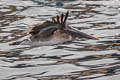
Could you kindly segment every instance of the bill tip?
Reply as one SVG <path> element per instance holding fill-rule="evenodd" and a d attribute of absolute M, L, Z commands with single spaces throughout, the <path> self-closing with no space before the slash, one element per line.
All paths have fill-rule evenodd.
<path fill-rule="evenodd" d="M 96 40 L 100 40 L 100 39 L 96 37 L 92 37 Z"/>

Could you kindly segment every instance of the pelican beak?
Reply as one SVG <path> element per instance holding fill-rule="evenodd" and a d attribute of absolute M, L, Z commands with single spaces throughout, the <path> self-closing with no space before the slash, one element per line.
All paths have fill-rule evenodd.
<path fill-rule="evenodd" d="M 85 33 L 81 32 L 78 30 L 74 28 L 70 28 L 69 31 L 70 34 L 71 32 L 71 36 L 72 35 L 79 38 L 85 38 L 89 39 L 100 40 L 99 38 L 89 35 Z"/>
<path fill-rule="evenodd" d="M 80 38 L 85 38 L 89 39 L 100 40 L 99 38 L 92 36 L 82 32 L 77 33 L 82 37 Z"/>
<path fill-rule="evenodd" d="M 101 40 L 99 38 L 92 36 L 88 35 L 86 36 L 85 37 L 85 38 L 97 40 Z"/>

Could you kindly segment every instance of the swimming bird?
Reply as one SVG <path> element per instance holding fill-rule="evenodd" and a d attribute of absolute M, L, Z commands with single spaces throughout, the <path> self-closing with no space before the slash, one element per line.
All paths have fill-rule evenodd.
<path fill-rule="evenodd" d="M 35 26 L 31 28 L 26 32 L 26 36 L 23 37 L 17 40 L 11 42 L 10 44 L 27 44 L 36 46 L 43 45 L 53 45 L 66 42 L 68 41 L 72 41 L 78 39 L 84 38 L 91 39 L 100 40 L 97 38 L 92 36 L 85 33 L 81 32 L 75 28 L 72 27 L 66 24 L 68 23 L 66 23 L 69 13 L 69 11 L 67 11 L 64 15 L 62 12 L 62 14 L 58 16 L 58 15 L 50 20 L 43 22 L 44 23 L 33 25 Z"/>

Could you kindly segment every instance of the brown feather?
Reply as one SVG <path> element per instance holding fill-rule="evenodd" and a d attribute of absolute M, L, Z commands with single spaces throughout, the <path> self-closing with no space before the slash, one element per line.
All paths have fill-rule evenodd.
<path fill-rule="evenodd" d="M 61 14 L 61 24 L 63 24 L 63 22 L 64 14 Z"/>
<path fill-rule="evenodd" d="M 57 14 L 56 19 L 55 18 L 52 18 L 52 21 L 47 21 L 41 24 L 37 24 L 37 25 L 35 25 L 35 27 L 32 28 L 32 29 L 30 29 L 30 31 L 27 32 L 30 33 L 31 35 L 34 35 L 40 32 L 41 29 L 45 28 L 45 27 L 57 25 L 56 24 L 61 24 L 62 26 L 59 27 L 65 28 L 64 24 L 65 25 L 69 12 L 67 11 L 66 15 L 63 14 L 61 14 L 61 16 L 59 16 Z M 60 17 L 61 17 L 61 21 L 60 21 Z M 53 22 L 52 22 L 53 21 Z"/>
<path fill-rule="evenodd" d="M 28 33 L 32 35 L 34 35 L 40 32 L 40 30 L 46 27 L 50 26 L 55 25 L 54 23 L 50 21 L 47 21 L 41 24 L 36 24 L 35 27 L 34 26 L 31 30 L 30 29 Z"/>
<path fill-rule="evenodd" d="M 56 18 L 52 18 L 52 20 L 55 24 L 56 23 L 58 22 L 54 19 Z"/>
<path fill-rule="evenodd" d="M 65 24 L 68 17 L 69 11 L 67 11 L 67 12 L 64 19 L 63 24 Z"/>
<path fill-rule="evenodd" d="M 57 19 L 57 23 L 60 23 L 58 14 L 56 17 Z"/>

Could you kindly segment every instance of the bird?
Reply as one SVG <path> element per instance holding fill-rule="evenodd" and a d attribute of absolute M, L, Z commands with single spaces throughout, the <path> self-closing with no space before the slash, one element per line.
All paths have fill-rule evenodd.
<path fill-rule="evenodd" d="M 62 14 L 55 16 L 57 17 L 52 17 L 51 20 L 48 20 L 42 23 L 35 24 L 34 27 L 28 29 L 25 36 L 21 38 L 14 41 L 11 41 L 10 44 L 11 45 L 25 44 L 35 46 L 43 46 L 54 45 L 67 42 L 69 41 L 73 41 L 79 39 L 85 38 L 90 39 L 99 40 L 99 38 L 92 36 L 82 32 L 79 32 L 81 31 L 73 27 L 68 25 L 66 22 L 68 18 L 69 14 L 69 11 L 65 12 L 67 13 L 62 13 Z"/>

